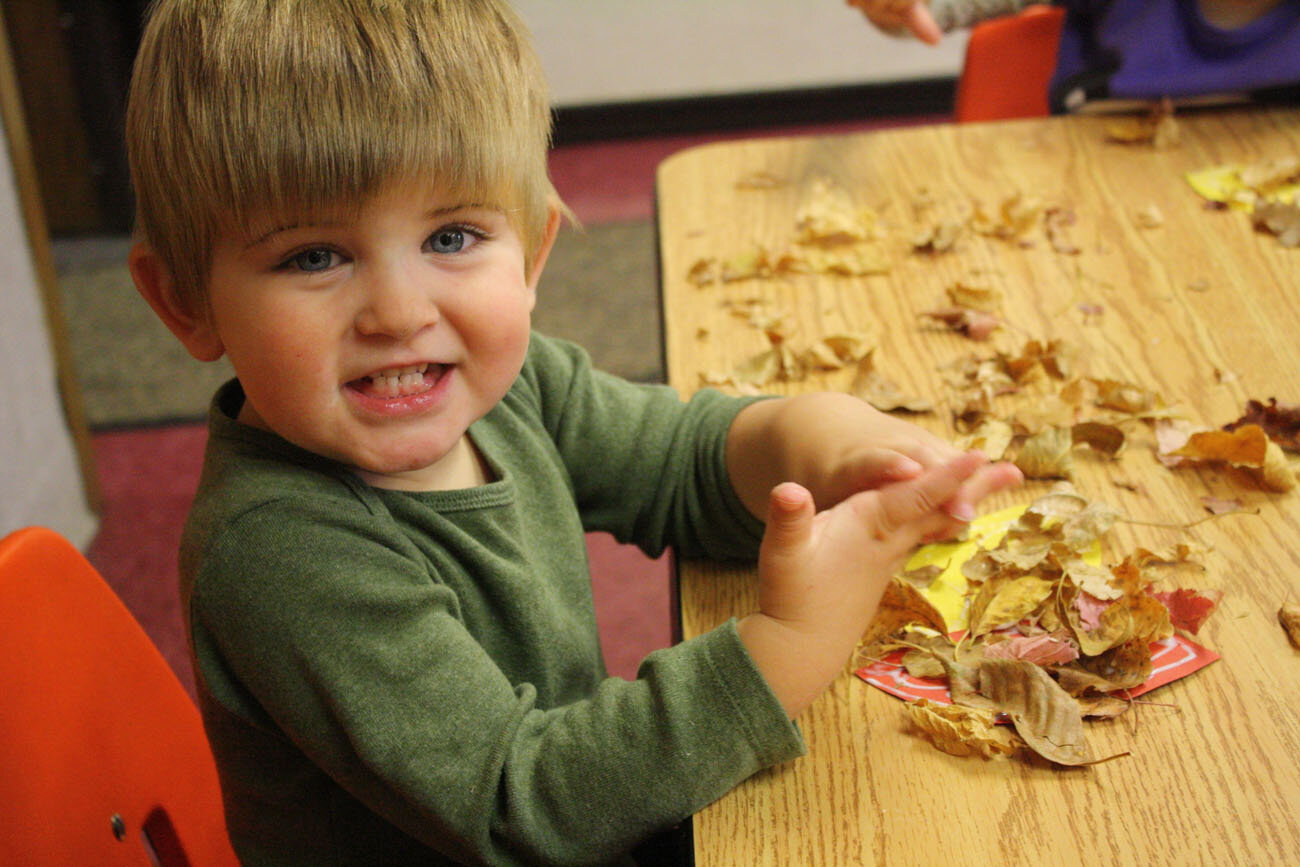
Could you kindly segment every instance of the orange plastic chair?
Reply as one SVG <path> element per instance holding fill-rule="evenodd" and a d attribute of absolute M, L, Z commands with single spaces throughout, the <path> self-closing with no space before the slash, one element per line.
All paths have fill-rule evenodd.
<path fill-rule="evenodd" d="M 1028 6 L 1016 15 L 983 22 L 974 26 L 971 31 L 955 98 L 955 120 L 965 122 L 1048 116 L 1049 112 L 1048 89 L 1056 64 L 1064 14 L 1063 8 L 1042 5 Z"/>
<path fill-rule="evenodd" d="M 0 540 L 0 864 L 30 867 L 140 865 L 238 865 L 227 836 L 215 766 L 196 707 L 153 643 L 107 584 L 73 546 L 51 530 L 28 527 Z"/>

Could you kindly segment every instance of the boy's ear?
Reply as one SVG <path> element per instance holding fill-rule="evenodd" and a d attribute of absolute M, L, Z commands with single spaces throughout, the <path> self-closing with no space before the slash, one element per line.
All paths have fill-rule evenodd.
<path fill-rule="evenodd" d="M 224 354 L 224 346 L 205 313 L 195 315 L 179 298 L 171 272 L 153 250 L 143 243 L 135 243 L 128 256 L 128 265 L 137 290 L 157 315 L 193 357 L 201 361 L 215 361 Z"/>
<path fill-rule="evenodd" d="M 562 219 L 562 213 L 558 206 L 552 205 L 549 210 L 547 224 L 542 238 L 535 254 L 527 280 L 528 287 L 535 293 L 540 277 L 547 259 L 556 239 Z"/>

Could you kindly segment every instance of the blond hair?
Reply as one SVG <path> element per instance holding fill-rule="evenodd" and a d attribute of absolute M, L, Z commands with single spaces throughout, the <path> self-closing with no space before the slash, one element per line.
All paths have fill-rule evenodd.
<path fill-rule="evenodd" d="M 529 267 L 545 230 L 549 205 L 559 203 L 545 169 L 552 118 L 544 78 L 523 24 L 504 0 L 156 0 L 150 13 L 133 72 L 126 123 L 128 150 L 137 203 L 137 230 L 172 273 L 181 301 L 195 312 L 202 308 L 214 241 L 220 233 L 234 231 L 250 238 L 271 228 L 253 222 L 301 218 L 342 206 L 356 208 L 391 182 L 428 181 L 442 191 L 502 207 L 523 239 Z"/>

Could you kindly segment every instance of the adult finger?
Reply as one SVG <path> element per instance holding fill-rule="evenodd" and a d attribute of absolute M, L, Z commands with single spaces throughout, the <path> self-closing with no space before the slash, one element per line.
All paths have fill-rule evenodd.
<path fill-rule="evenodd" d="M 942 40 L 942 32 L 935 21 L 927 5 L 918 0 L 908 10 L 906 16 L 906 26 L 918 39 L 932 45 L 936 45 Z"/>

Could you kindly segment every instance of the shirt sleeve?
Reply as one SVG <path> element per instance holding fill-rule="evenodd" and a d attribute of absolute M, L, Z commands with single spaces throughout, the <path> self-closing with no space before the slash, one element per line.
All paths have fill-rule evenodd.
<path fill-rule="evenodd" d="M 608 679 L 587 699 L 548 709 L 540 708 L 530 684 L 512 685 L 458 618 L 457 598 L 435 577 L 412 544 L 378 517 L 319 498 L 301 497 L 248 510 L 211 546 L 191 596 L 191 616 L 200 668 L 219 699 L 237 688 L 255 697 L 257 718 L 245 720 L 251 728 L 272 729 L 351 796 L 411 836 L 453 858 L 492 863 L 604 863 L 655 831 L 694 813 L 758 770 L 803 754 L 802 740 L 748 656 L 732 624 L 647 658 L 637 682 Z M 227 741 L 219 728 L 211 733 L 224 774 L 257 776 L 259 768 L 239 766 L 237 736 Z"/>
<path fill-rule="evenodd" d="M 948 32 L 958 29 L 968 28 L 983 21 L 1016 14 L 1026 7 L 1041 0 L 931 0 L 930 5 L 931 14 L 941 31 Z"/>
<path fill-rule="evenodd" d="M 524 374 L 540 403 L 542 418 L 570 475 L 576 501 L 588 529 L 607 530 L 622 542 L 634 542 L 653 557 L 671 545 L 680 556 L 732 560 L 753 560 L 764 526 L 744 507 L 732 487 L 725 461 L 726 436 L 736 413 L 758 398 L 736 398 L 705 388 L 685 402 L 668 386 L 634 384 L 593 369 L 585 351 L 571 343 L 535 335 Z"/>

